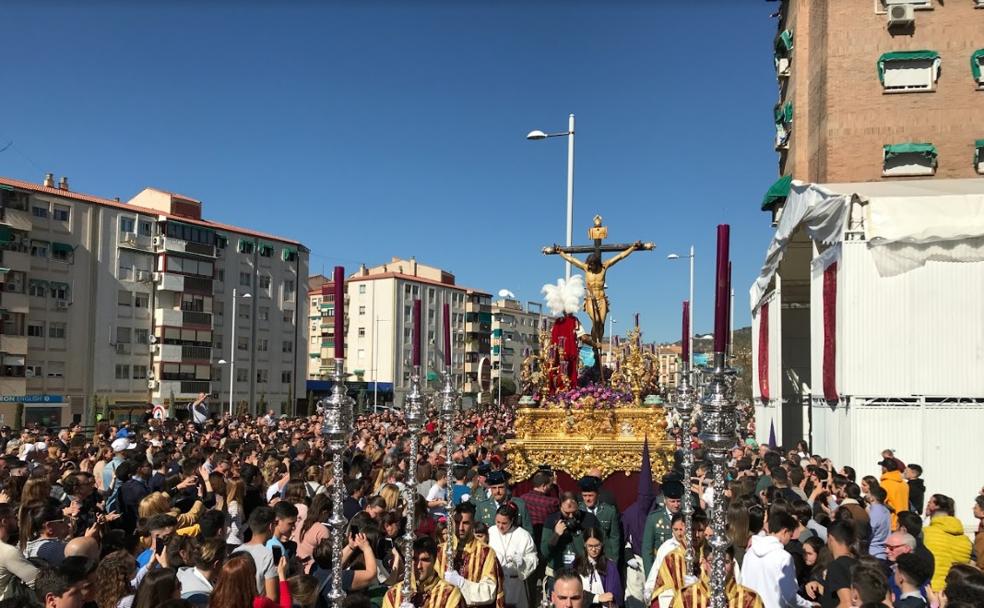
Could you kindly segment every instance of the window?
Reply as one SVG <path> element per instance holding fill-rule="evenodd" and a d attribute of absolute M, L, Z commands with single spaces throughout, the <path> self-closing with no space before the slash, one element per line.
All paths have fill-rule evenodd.
<path fill-rule="evenodd" d="M 223 346 L 223 338 L 222 334 L 214 334 L 214 341 L 212 347 L 214 348 L 221 349 Z"/>
<path fill-rule="evenodd" d="M 361 294 L 365 294 L 366 292 L 366 285 L 364 284 L 360 284 L 358 288 L 358 293 Z"/>
<path fill-rule="evenodd" d="M 41 364 L 27 364 L 25 367 L 25 376 L 29 378 L 34 377 L 43 377 L 43 370 Z"/>
<path fill-rule="evenodd" d="M 358 337 L 365 337 L 365 328 L 363 327 L 359 327 L 358 330 Z"/>
<path fill-rule="evenodd" d="M 285 384 L 290 384 L 292 380 L 292 372 L 290 371 L 282 371 L 281 378 L 281 382 Z"/>
<path fill-rule="evenodd" d="M 285 247 L 282 252 L 282 257 L 283 261 L 288 262 L 292 262 L 296 261 L 297 257 L 297 253 L 296 249 L 290 248 Z"/>
<path fill-rule="evenodd" d="M 293 341 L 285 340 L 282 344 L 282 352 L 285 353 L 292 353 L 293 351 Z"/>
<path fill-rule="evenodd" d="M 249 320 L 251 316 L 250 310 L 248 306 L 240 306 L 238 309 L 238 318 L 243 319 Z"/>
<path fill-rule="evenodd" d="M 119 225 L 121 233 L 134 233 L 135 222 L 133 218 L 129 217 L 120 217 Z"/>
<path fill-rule="evenodd" d="M 264 369 L 258 369 L 256 376 L 256 382 L 259 384 L 263 384 L 268 382 L 268 370 Z"/>
<path fill-rule="evenodd" d="M 225 249 L 228 244 L 228 240 L 226 236 L 216 235 L 216 247 L 219 249 Z"/>
<path fill-rule="evenodd" d="M 40 206 L 32 206 L 32 212 L 33 216 L 39 218 L 48 218 L 49 213 L 48 211 L 48 207 Z"/>
<path fill-rule="evenodd" d="M 359 315 L 365 315 L 366 311 L 366 306 L 362 305 L 360 305 L 359 308 Z"/>
<path fill-rule="evenodd" d="M 365 349 L 359 348 L 361 349 L 357 349 L 357 358 L 361 360 L 365 359 L 366 353 L 365 354 Z"/>
<path fill-rule="evenodd" d="M 41 297 L 46 297 L 47 293 L 47 282 L 30 279 L 28 285 L 28 292 L 30 296 Z"/>
<path fill-rule="evenodd" d="M 294 311 L 289 309 L 283 311 L 283 322 L 288 323 L 293 323 L 294 319 Z"/>
<path fill-rule="evenodd" d="M 791 55 L 793 48 L 793 33 L 789 30 L 784 30 L 777 38 L 775 44 L 775 54 L 774 58 L 777 75 L 781 77 L 790 75 Z"/>
<path fill-rule="evenodd" d="M 246 254 L 252 254 L 255 248 L 255 244 L 252 240 L 240 239 L 238 243 L 238 252 Z"/>
<path fill-rule="evenodd" d="M 57 300 L 68 300 L 69 287 L 68 284 L 52 282 L 49 285 L 51 298 Z"/>
<path fill-rule="evenodd" d="M 45 334 L 45 325 L 43 321 L 33 321 L 28 323 L 27 332 L 28 337 L 38 337 L 43 338 Z"/>
<path fill-rule="evenodd" d="M 206 245 L 215 245 L 216 235 L 214 231 L 196 226 L 174 221 L 169 221 L 166 225 L 165 232 L 166 236 L 194 243 Z"/>
<path fill-rule="evenodd" d="M 793 107 L 791 102 L 786 102 L 785 104 L 777 105 L 774 112 L 776 134 L 775 143 L 776 149 L 786 148 L 790 137 L 793 119 Z"/>
<path fill-rule="evenodd" d="M 167 271 L 210 278 L 212 278 L 214 273 L 214 266 L 212 262 L 169 255 L 165 258 Z"/>
<path fill-rule="evenodd" d="M 974 164 L 976 171 L 980 174 L 984 174 L 984 139 L 975 140 Z"/>
<path fill-rule="evenodd" d="M 239 285 L 248 287 L 252 285 L 252 272 L 244 272 L 240 271 Z"/>
<path fill-rule="evenodd" d="M 124 290 L 120 290 L 118 293 L 118 306 L 132 307 L 132 296 L 131 292 Z"/>
<path fill-rule="evenodd" d="M 249 341 L 247 337 L 237 337 L 237 350 L 244 351 L 248 351 L 249 347 Z"/>
<path fill-rule="evenodd" d="M 295 298 L 295 284 L 293 280 L 288 280 L 284 282 L 284 302 L 293 302 Z"/>
<path fill-rule="evenodd" d="M 55 221 L 69 222 L 70 218 L 70 207 L 63 205 L 55 204 L 53 210 L 52 216 Z"/>
<path fill-rule="evenodd" d="M 922 91 L 931 91 L 935 89 L 936 82 L 939 76 L 941 63 L 937 52 L 926 50 L 894 52 L 885 53 L 880 56 L 877 63 L 878 75 L 883 87 L 884 92 L 888 93 Z"/>
<path fill-rule="evenodd" d="M 138 292 L 134 292 L 134 308 L 148 308 L 149 302 L 149 294 Z"/>
<path fill-rule="evenodd" d="M 51 246 L 52 259 L 70 264 L 74 258 L 74 247 L 68 244 L 53 242 Z"/>
<path fill-rule="evenodd" d="M 256 339 L 256 350 L 259 352 L 268 352 L 268 340 L 264 338 Z"/>
<path fill-rule="evenodd" d="M 146 365 L 134 365 L 132 369 L 133 369 L 133 373 L 132 378 L 138 380 L 142 380 L 147 379 L 147 373 L 148 369 Z"/>
<path fill-rule="evenodd" d="M 883 150 L 883 177 L 903 176 L 934 175 L 937 165 L 937 151 L 934 145 L 927 143 L 903 143 L 905 144 L 884 145 Z"/>
<path fill-rule="evenodd" d="M 259 247 L 259 256 L 268 258 L 273 256 L 274 249 L 272 246 L 265 244 L 260 244 Z"/>
<path fill-rule="evenodd" d="M 151 221 L 140 221 L 138 225 L 138 233 L 139 235 L 148 237 L 152 236 L 153 229 Z"/>
<path fill-rule="evenodd" d="M 259 289 L 269 290 L 271 283 L 271 279 L 270 275 L 264 274 L 260 274 L 258 278 Z"/>
<path fill-rule="evenodd" d="M 268 307 L 262 306 L 258 308 L 258 321 L 269 321 L 269 314 L 270 308 Z"/>
<path fill-rule="evenodd" d="M 45 241 L 31 240 L 31 255 L 35 257 L 44 258 L 49 257 L 49 243 Z"/>
<path fill-rule="evenodd" d="M 126 380 L 130 378 L 130 366 L 127 364 L 116 364 L 115 369 L 115 376 L 117 380 Z"/>
<path fill-rule="evenodd" d="M 135 343 L 145 345 L 149 344 L 149 330 L 136 328 L 134 332 Z"/>
<path fill-rule="evenodd" d="M 64 339 L 66 336 L 66 323 L 62 322 L 49 322 L 49 338 L 54 339 Z"/>
<path fill-rule="evenodd" d="M 59 378 L 64 377 L 65 369 L 65 362 L 61 361 L 47 361 L 47 377 L 52 378 Z"/>
<path fill-rule="evenodd" d="M 236 371 L 236 382 L 247 382 L 248 378 L 249 370 L 247 369 L 238 368 Z"/>
<path fill-rule="evenodd" d="M 119 326 L 116 333 L 116 344 L 129 344 L 131 341 L 131 328 Z"/>

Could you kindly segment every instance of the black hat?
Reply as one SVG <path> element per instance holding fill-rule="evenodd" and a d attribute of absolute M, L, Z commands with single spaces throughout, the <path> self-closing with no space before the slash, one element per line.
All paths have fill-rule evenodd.
<path fill-rule="evenodd" d="M 538 471 L 553 475 L 554 472 L 552 468 L 549 464 L 540 464 L 538 467 Z"/>
<path fill-rule="evenodd" d="M 601 485 L 601 480 L 595 476 L 583 476 L 579 482 L 579 486 L 582 492 L 597 492 Z"/>
<path fill-rule="evenodd" d="M 897 471 L 898 467 L 897 462 L 893 459 L 888 458 L 877 463 L 880 466 L 886 469 L 886 471 Z"/>
<path fill-rule="evenodd" d="M 477 473 L 482 476 L 487 476 L 492 470 L 492 466 L 488 463 L 480 463 L 477 468 Z"/>
<path fill-rule="evenodd" d="M 506 484 L 507 479 L 504 471 L 491 471 L 486 477 L 486 484 L 489 486 L 493 486 L 502 485 Z"/>
<path fill-rule="evenodd" d="M 681 499 L 685 490 L 683 485 L 681 482 L 674 480 L 664 481 L 662 485 L 662 492 L 665 498 L 674 499 Z"/>

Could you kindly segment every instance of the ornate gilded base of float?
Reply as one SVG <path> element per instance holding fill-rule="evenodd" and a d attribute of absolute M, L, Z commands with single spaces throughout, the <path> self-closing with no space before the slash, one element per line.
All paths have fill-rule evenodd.
<path fill-rule="evenodd" d="M 516 438 L 508 441 L 506 445 L 512 482 L 522 481 L 533 475 L 541 464 L 549 464 L 553 469 L 563 471 L 577 479 L 594 469 L 600 469 L 603 478 L 618 471 L 627 473 L 641 469 L 643 442 L 648 436 L 653 474 L 657 479 L 671 468 L 674 444 L 666 438 L 665 411 L 660 407 L 620 407 L 608 409 L 567 409 L 555 407 L 517 409 L 515 421 Z"/>

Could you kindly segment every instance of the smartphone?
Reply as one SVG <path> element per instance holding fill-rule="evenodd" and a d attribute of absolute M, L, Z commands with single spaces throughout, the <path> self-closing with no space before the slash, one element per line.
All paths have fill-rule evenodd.
<path fill-rule="evenodd" d="M 350 537 L 354 538 L 360 533 L 360 529 L 359 526 L 351 526 L 350 529 Z"/>
<path fill-rule="evenodd" d="M 160 556 L 164 551 L 169 539 L 165 537 L 157 537 L 157 543 L 155 553 Z"/>
<path fill-rule="evenodd" d="M 279 564 L 282 556 L 282 550 L 280 546 L 272 546 L 272 549 L 274 565 Z"/>

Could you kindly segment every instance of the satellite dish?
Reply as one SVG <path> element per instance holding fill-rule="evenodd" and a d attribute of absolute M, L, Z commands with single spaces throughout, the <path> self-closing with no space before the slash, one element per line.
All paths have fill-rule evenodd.
<path fill-rule="evenodd" d="M 498 293 L 499 297 L 506 298 L 515 299 L 515 295 L 510 291 L 506 289 L 501 289 Z"/>

